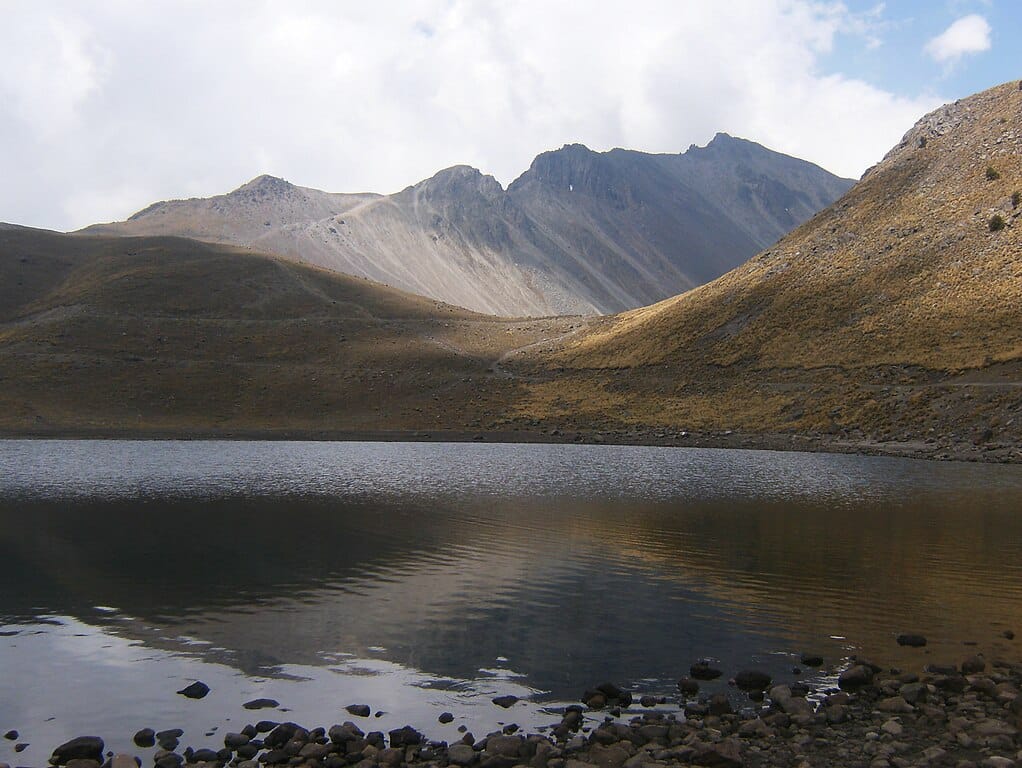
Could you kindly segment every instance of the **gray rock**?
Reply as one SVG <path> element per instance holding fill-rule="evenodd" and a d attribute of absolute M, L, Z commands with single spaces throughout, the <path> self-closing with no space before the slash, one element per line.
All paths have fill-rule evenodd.
<path fill-rule="evenodd" d="M 250 742 L 250 738 L 247 735 L 239 733 L 229 733 L 224 736 L 224 741 L 225 747 L 233 750 L 246 745 Z"/>
<path fill-rule="evenodd" d="M 596 744 L 591 747 L 588 755 L 590 762 L 601 768 L 621 768 L 631 755 L 625 748 L 618 744 L 607 746 Z"/>
<path fill-rule="evenodd" d="M 519 701 L 518 696 L 510 695 L 499 696 L 492 699 L 492 703 L 503 708 L 509 708 Z"/>
<path fill-rule="evenodd" d="M 824 661 L 823 657 L 819 655 L 803 653 L 800 658 L 800 663 L 805 666 L 812 667 L 819 667 L 823 665 Z"/>
<path fill-rule="evenodd" d="M 17 730 L 9 730 L 4 734 L 4 738 L 8 740 L 14 741 L 19 738 L 19 734 Z"/>
<path fill-rule="evenodd" d="M 927 701 L 928 691 L 926 686 L 921 683 L 909 683 L 901 686 L 899 693 L 908 703 L 913 704 Z"/>
<path fill-rule="evenodd" d="M 678 687 L 681 693 L 685 695 L 690 696 L 698 694 L 700 687 L 698 682 L 691 678 L 686 677 L 678 680 Z"/>
<path fill-rule="evenodd" d="M 695 751 L 691 761 L 694 765 L 711 766 L 719 766 L 723 768 L 742 768 L 744 762 L 740 744 L 734 738 L 728 738 L 716 743 L 711 744 L 699 743 L 694 744 Z"/>
<path fill-rule="evenodd" d="M 888 713 L 910 713 L 914 712 L 914 708 L 906 700 L 900 696 L 892 696 L 879 701 L 876 707 L 877 711 Z"/>
<path fill-rule="evenodd" d="M 507 735 L 496 735 L 488 738 L 486 742 L 486 746 L 485 750 L 488 756 L 512 757 L 516 758 L 520 756 L 526 740 L 519 736 Z"/>
<path fill-rule="evenodd" d="M 448 748 L 448 758 L 451 764 L 464 768 L 473 764 L 477 759 L 478 755 L 472 747 L 464 744 L 455 744 Z"/>
<path fill-rule="evenodd" d="M 389 731 L 389 742 L 391 747 L 398 748 L 409 746 L 416 746 L 422 743 L 423 738 L 421 733 L 420 733 L 410 726 L 406 725 L 401 728 Z"/>
<path fill-rule="evenodd" d="M 362 704 L 352 704 L 345 707 L 345 709 L 349 714 L 360 717 L 369 717 L 371 714 L 371 709 L 368 705 Z"/>
<path fill-rule="evenodd" d="M 839 687 L 843 690 L 855 690 L 866 686 L 872 683 L 874 675 L 874 671 L 871 667 L 861 664 L 857 664 L 842 672 L 839 676 L 838 682 Z"/>
<path fill-rule="evenodd" d="M 454 718 L 453 714 L 449 712 L 444 712 L 438 717 L 438 721 L 442 724 L 448 724 L 453 722 Z"/>
<path fill-rule="evenodd" d="M 50 761 L 57 765 L 64 765 L 73 759 L 90 759 L 103 763 L 104 742 L 100 737 L 84 736 L 72 739 L 57 747 L 54 751 Z"/>

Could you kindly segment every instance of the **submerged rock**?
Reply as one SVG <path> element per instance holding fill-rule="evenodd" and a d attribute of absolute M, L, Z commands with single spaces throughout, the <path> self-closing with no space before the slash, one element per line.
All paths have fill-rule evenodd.
<path fill-rule="evenodd" d="M 182 689 L 177 691 L 177 693 L 191 699 L 200 699 L 205 697 L 210 692 L 210 688 L 204 683 L 200 681 L 196 681 Z"/>
<path fill-rule="evenodd" d="M 910 648 L 923 648 L 926 644 L 926 638 L 921 635 L 904 634 L 902 635 L 898 635 L 898 645 L 908 646 Z"/>
<path fill-rule="evenodd" d="M 722 674 L 721 670 L 715 668 L 704 662 L 700 662 L 690 666 L 690 676 L 697 680 L 712 680 L 720 677 Z"/>
<path fill-rule="evenodd" d="M 243 707 L 248 710 L 255 710 L 267 708 L 274 708 L 279 706 L 279 702 L 270 698 L 258 698 L 244 703 Z"/>
<path fill-rule="evenodd" d="M 742 670 L 734 678 L 736 686 L 745 691 L 762 691 L 769 687 L 772 681 L 771 675 L 758 670 Z"/>

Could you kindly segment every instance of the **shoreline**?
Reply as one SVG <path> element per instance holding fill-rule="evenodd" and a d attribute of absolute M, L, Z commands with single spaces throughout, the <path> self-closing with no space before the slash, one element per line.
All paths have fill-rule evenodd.
<path fill-rule="evenodd" d="M 837 437 L 828 434 L 746 433 L 731 431 L 693 432 L 670 429 L 636 428 L 631 430 L 523 429 L 488 430 L 442 429 L 433 430 L 415 429 L 349 429 L 227 428 L 110 428 L 64 427 L 50 429 L 0 430 L 0 440 L 185 440 L 356 442 L 468 442 L 519 444 L 571 444 L 738 449 L 907 458 L 928 460 L 1010 464 L 1022 464 L 1022 446 L 1001 443 L 902 441 L 883 441 Z"/>
<path fill-rule="evenodd" d="M 837 686 L 815 688 L 807 683 L 776 684 L 758 669 L 737 671 L 729 681 L 728 693 L 699 694 L 699 681 L 722 673 L 702 663 L 692 666 L 691 676 L 678 681 L 679 695 L 671 700 L 634 694 L 608 682 L 582 693 L 581 702 L 551 713 L 551 725 L 526 734 L 513 722 L 478 739 L 462 725 L 449 741 L 432 741 L 409 725 L 386 732 L 368 730 L 369 704 L 350 705 L 344 723 L 310 728 L 294 723 L 261 719 L 257 713 L 236 733 L 219 734 L 215 745 L 181 745 L 181 730 L 136 732 L 134 742 L 160 768 L 203 768 L 285 766 L 292 768 L 516 768 L 664 768 L 677 765 L 725 766 L 729 768 L 766 768 L 822 766 L 1012 768 L 1022 762 L 1022 664 L 987 659 L 977 653 L 953 665 L 927 664 L 920 674 L 884 667 L 853 656 L 837 678 Z M 82 736 L 55 747 L 50 763 L 68 768 L 127 768 L 143 762 L 135 755 L 106 753 L 101 737 Z M 492 704 L 507 709 L 510 722 L 517 697 L 496 697 Z M 453 714 L 440 714 L 440 724 L 452 722 Z M 925 638 L 905 635 L 913 642 L 925 644 Z M 806 667 L 820 663 L 804 655 Z M 671 704 L 669 712 L 656 707 Z"/>

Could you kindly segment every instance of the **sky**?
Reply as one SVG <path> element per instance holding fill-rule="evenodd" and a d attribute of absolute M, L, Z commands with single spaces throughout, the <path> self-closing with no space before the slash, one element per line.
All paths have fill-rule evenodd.
<path fill-rule="evenodd" d="M 621 147 L 653 152 L 680 152 L 723 131 L 814 162 L 835 173 L 856 178 L 882 157 L 923 114 L 941 104 L 1022 76 L 1021 0 L 727 0 L 513 0 L 280 0 L 36 0 L 0 0 L 0 221 L 63 230 L 123 218 L 157 200 L 225 193 L 264 172 L 325 190 L 395 192 L 453 164 L 469 164 L 507 184 L 528 168 L 535 154 L 577 141 L 599 151 Z"/>

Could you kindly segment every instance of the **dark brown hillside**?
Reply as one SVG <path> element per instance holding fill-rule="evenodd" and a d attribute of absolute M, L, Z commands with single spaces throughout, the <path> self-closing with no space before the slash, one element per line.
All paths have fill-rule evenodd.
<path fill-rule="evenodd" d="M 205 432 L 364 429 L 476 429 L 487 426 L 518 385 L 489 371 L 492 363 L 504 351 L 561 330 L 572 321 L 514 322 L 483 316 L 365 281 L 231 248 L 176 238 L 115 238 L 72 236 L 20 228 L 3 228 L 0 239 L 0 429 L 23 433 Z"/>

